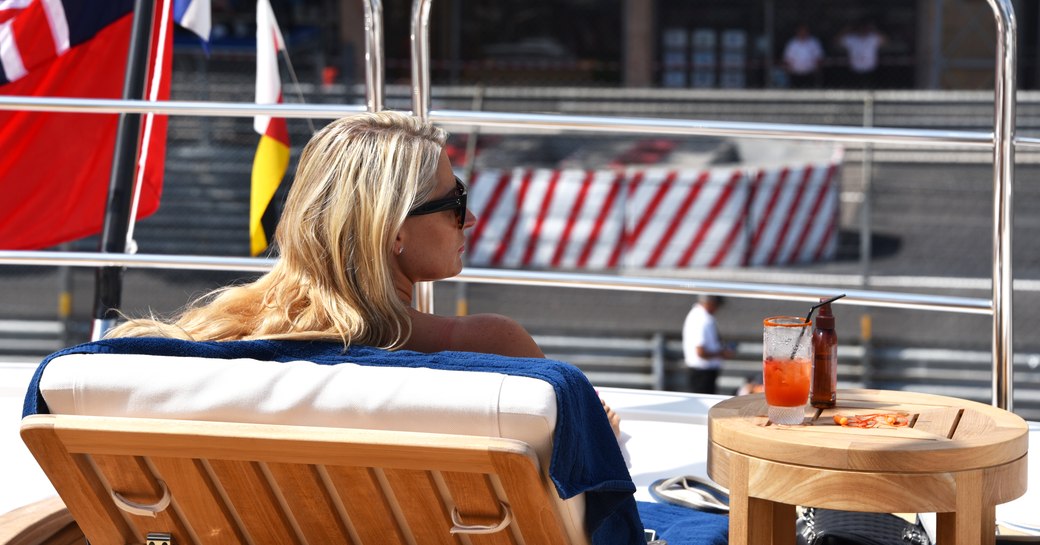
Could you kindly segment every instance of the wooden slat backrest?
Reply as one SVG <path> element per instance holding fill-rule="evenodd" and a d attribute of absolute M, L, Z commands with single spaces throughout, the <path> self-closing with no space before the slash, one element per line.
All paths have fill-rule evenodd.
<path fill-rule="evenodd" d="M 145 504 L 153 502 L 162 496 L 162 487 L 147 468 L 145 459 L 133 456 L 117 456 L 100 454 L 92 457 L 93 464 L 112 490 L 120 491 L 127 500 Z M 130 527 L 136 529 L 149 527 L 168 528 L 170 532 L 179 535 L 186 535 L 186 530 L 181 521 L 171 510 L 167 509 L 151 517 L 129 514 L 122 515 L 131 521 Z M 135 542 L 142 543 L 146 540 L 144 535 L 138 532 L 135 536 Z"/>
<path fill-rule="evenodd" d="M 336 503 L 337 499 L 325 485 L 320 469 L 313 466 L 294 464 L 271 463 L 266 466 L 273 481 L 282 495 L 284 504 L 289 507 L 306 543 L 351 543 L 343 536 L 349 536 L 349 530 L 341 518 Z"/>
<path fill-rule="evenodd" d="M 467 513 L 462 519 L 463 524 L 472 525 L 488 525 L 493 524 L 504 516 L 504 512 L 496 500 L 497 496 L 492 482 L 486 476 L 468 473 L 445 472 L 442 476 L 447 487 L 451 494 L 455 499 L 460 513 Z M 474 545 L 516 545 L 516 541 L 510 533 L 495 533 L 493 534 L 475 535 L 470 538 Z"/>
<path fill-rule="evenodd" d="M 192 529 L 199 538 L 199 542 L 204 543 L 215 541 L 230 543 L 245 542 L 238 525 L 227 504 L 222 501 L 219 491 L 209 475 L 207 467 L 202 460 L 186 458 L 153 457 L 151 461 L 157 472 L 162 475 L 171 494 L 178 499 L 177 507 L 181 516 L 192 522 Z"/>
<path fill-rule="evenodd" d="M 343 505 L 347 520 L 369 520 L 369 524 L 353 528 L 360 543 L 377 543 L 380 539 L 388 545 L 399 545 L 408 543 L 402 530 L 395 522 L 392 506 L 382 491 L 377 472 L 371 468 L 338 466 L 325 468 L 339 498 L 350 498 Z"/>
<path fill-rule="evenodd" d="M 175 544 L 357 544 L 428 543 L 498 545 L 569 543 L 562 518 L 554 500 L 555 489 L 540 474 L 536 457 L 527 444 L 500 438 L 310 427 L 78 416 L 42 415 L 25 418 L 21 435 L 93 545 L 120 545 L 143 542 L 147 532 L 171 532 Z M 450 534 L 452 509 L 456 509 L 463 525 L 492 525 L 505 515 L 506 504 L 515 520 L 499 533 L 462 536 Z M 121 511 L 109 492 L 114 491 L 133 503 L 150 504 L 160 499 L 164 485 L 172 497 L 171 505 L 153 517 Z"/>

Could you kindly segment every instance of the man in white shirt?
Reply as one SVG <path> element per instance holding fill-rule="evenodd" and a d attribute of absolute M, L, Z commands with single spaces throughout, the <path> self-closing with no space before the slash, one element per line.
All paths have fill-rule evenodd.
<path fill-rule="evenodd" d="M 807 25 L 803 24 L 798 27 L 796 34 L 786 44 L 783 55 L 783 61 L 789 77 L 791 87 L 798 88 L 810 88 L 819 86 L 819 68 L 824 56 L 824 51 L 818 39 L 811 35 Z"/>
<path fill-rule="evenodd" d="M 847 52 L 850 81 L 854 87 L 863 88 L 870 88 L 874 87 L 873 75 L 877 69 L 879 58 L 879 50 L 885 43 L 885 37 L 868 21 L 862 21 L 850 32 L 840 34 L 839 43 Z"/>
<path fill-rule="evenodd" d="M 686 317 L 683 327 L 683 351 L 688 373 L 688 390 L 695 393 L 716 393 L 716 382 L 724 359 L 732 357 L 732 351 L 723 346 L 718 333 L 714 313 L 722 303 L 722 298 L 712 295 L 701 295 Z"/>

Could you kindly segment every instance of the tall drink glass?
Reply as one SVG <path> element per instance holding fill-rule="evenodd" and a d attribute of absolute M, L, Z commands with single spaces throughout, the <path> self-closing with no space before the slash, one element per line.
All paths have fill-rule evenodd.
<path fill-rule="evenodd" d="M 812 368 L 812 322 L 800 317 L 784 316 L 777 316 L 764 319 L 763 348 L 763 379 L 769 420 L 776 424 L 797 425 L 802 423 L 809 398 Z"/>

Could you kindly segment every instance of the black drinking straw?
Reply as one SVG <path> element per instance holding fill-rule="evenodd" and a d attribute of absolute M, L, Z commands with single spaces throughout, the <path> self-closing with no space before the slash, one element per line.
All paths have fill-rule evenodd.
<path fill-rule="evenodd" d="M 833 302 L 845 296 L 845 294 L 841 294 L 825 300 L 811 307 L 806 316 L 805 323 L 808 324 L 811 320 L 811 318 L 816 309 L 822 306 Z M 798 345 L 802 337 L 805 333 L 806 329 L 807 328 L 803 327 L 797 340 L 794 345 L 790 359 L 794 359 L 796 354 Z"/>

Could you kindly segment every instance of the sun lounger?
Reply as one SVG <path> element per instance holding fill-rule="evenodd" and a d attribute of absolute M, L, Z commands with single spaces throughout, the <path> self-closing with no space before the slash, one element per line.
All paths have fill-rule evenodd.
<path fill-rule="evenodd" d="M 529 445 L 515 440 L 486 437 L 297 426 L 40 414 L 26 419 L 21 433 L 92 545 L 171 541 L 175 543 L 456 543 L 455 534 L 469 534 L 474 543 L 572 543 L 552 490 L 541 476 L 536 455 Z"/>
<path fill-rule="evenodd" d="M 576 406 L 558 403 L 558 384 L 517 374 L 448 370 L 434 361 L 431 368 L 348 364 L 328 365 L 306 361 L 171 356 L 150 354 L 68 353 L 50 359 L 28 396 L 22 436 L 92 545 L 159 542 L 168 537 L 175 543 L 459 543 L 456 536 L 469 536 L 461 543 L 589 543 L 586 502 L 589 492 L 573 492 L 594 482 L 559 469 L 588 460 L 559 459 L 559 443 L 611 433 L 588 381 L 567 385 L 590 413 L 560 415 Z M 625 497 L 625 483 L 611 481 L 596 503 Z M 605 520 L 624 519 L 626 502 Z M 616 447 L 608 465 L 624 464 Z M 567 421 L 568 434 L 560 435 L 561 417 Z"/>

